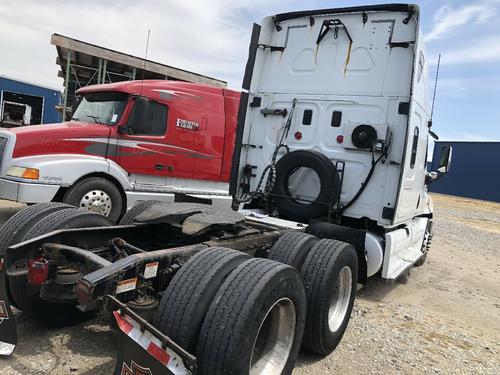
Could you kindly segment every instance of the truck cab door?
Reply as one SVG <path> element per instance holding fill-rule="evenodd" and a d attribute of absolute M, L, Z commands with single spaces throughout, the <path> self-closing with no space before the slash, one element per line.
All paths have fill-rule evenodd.
<path fill-rule="evenodd" d="M 155 190 L 164 189 L 168 177 L 184 177 L 192 172 L 192 166 L 184 163 L 179 163 L 178 148 L 169 144 L 168 136 L 171 131 L 169 124 L 169 107 L 167 103 L 152 100 L 138 96 L 134 101 L 125 125 L 119 126 L 115 155 L 116 160 L 120 166 L 126 170 L 136 185 L 136 190 Z"/>
<path fill-rule="evenodd" d="M 405 153 L 402 166 L 402 172 L 400 182 L 397 202 L 393 219 L 394 224 L 402 222 L 417 215 L 422 206 L 425 181 L 428 134 L 427 123 L 427 114 L 417 105 L 413 105 L 408 126 L 408 133 Z"/>

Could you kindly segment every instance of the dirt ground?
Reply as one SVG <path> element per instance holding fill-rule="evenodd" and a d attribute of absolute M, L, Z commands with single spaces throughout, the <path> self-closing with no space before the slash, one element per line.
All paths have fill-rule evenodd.
<path fill-rule="evenodd" d="M 346 373 L 351 374 L 407 373 L 500 374 L 500 204 L 438 195 L 434 195 L 436 224 L 434 241 L 427 262 L 421 267 L 413 269 L 405 280 L 389 285 L 375 279 L 359 291 L 352 318 L 342 342 L 334 353 L 324 358 L 302 352 L 293 375 Z M 104 320 L 98 318 L 76 326 L 55 330 L 46 328 L 27 319 L 20 311 L 17 315 L 19 330 L 19 345 L 12 358 L 0 360 L 0 374 L 112 374 L 115 337 Z M 0 201 L 0 223 L 19 209 L 10 204 Z"/>

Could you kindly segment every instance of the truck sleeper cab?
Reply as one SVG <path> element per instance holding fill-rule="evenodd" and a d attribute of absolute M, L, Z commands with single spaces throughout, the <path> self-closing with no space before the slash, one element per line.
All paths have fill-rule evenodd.
<path fill-rule="evenodd" d="M 2 150 L 0 173 L 0 198 L 30 203 L 61 201 L 101 213 L 115 220 L 138 201 L 147 200 L 173 201 L 176 194 L 190 194 L 225 205 L 230 201 L 227 192 L 230 169 L 230 156 L 233 148 L 239 93 L 226 89 L 181 82 L 155 81 L 134 81 L 84 87 L 76 92 L 82 98 L 73 115 L 72 121 L 59 124 L 24 127 L 0 131 Z"/>
<path fill-rule="evenodd" d="M 425 260 L 432 234 L 432 206 L 424 185 L 438 175 L 425 173 L 424 165 L 429 116 L 425 99 L 425 50 L 418 36 L 419 10 L 415 5 L 393 4 L 285 13 L 266 18 L 254 27 L 238 116 L 229 190 L 239 211 L 230 211 L 195 203 L 154 203 L 136 213 L 130 225 L 108 226 L 103 222 L 83 228 L 66 229 L 85 213 L 58 207 L 59 212 L 39 216 L 33 227 L 38 228 L 37 237 L 14 239 L 6 245 L 0 295 L 11 318 L 9 303 L 26 302 L 35 308 L 42 299 L 56 315 L 62 298 L 81 311 L 112 310 L 121 334 L 115 375 L 137 372 L 155 374 L 291 374 L 300 348 L 322 355 L 330 354 L 339 344 L 348 325 L 358 284 L 376 275 L 391 282 Z M 11 354 L 17 343 L 14 321 L 10 318 L 0 326 L 0 340 L 7 344 L 5 352 Z M 446 174 L 452 151 L 447 148 L 438 174 Z M 388 72 L 395 69 L 398 74 L 393 80 Z"/>

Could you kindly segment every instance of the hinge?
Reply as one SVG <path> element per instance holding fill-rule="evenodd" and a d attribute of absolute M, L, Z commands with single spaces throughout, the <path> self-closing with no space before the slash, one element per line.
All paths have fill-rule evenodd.
<path fill-rule="evenodd" d="M 408 16 L 402 21 L 405 25 L 408 24 L 411 18 L 414 14 L 413 6 L 412 8 L 411 6 L 408 12 Z"/>
<path fill-rule="evenodd" d="M 410 103 L 408 102 L 400 102 L 398 108 L 398 114 L 407 115 L 409 115 Z"/>

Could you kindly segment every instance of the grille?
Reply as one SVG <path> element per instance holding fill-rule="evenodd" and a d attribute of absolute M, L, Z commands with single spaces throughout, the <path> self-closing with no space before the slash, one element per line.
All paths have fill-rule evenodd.
<path fill-rule="evenodd" d="M 0 137 L 0 168 L 2 164 L 4 151 L 6 146 L 7 142 L 8 139 L 5 137 Z"/>

